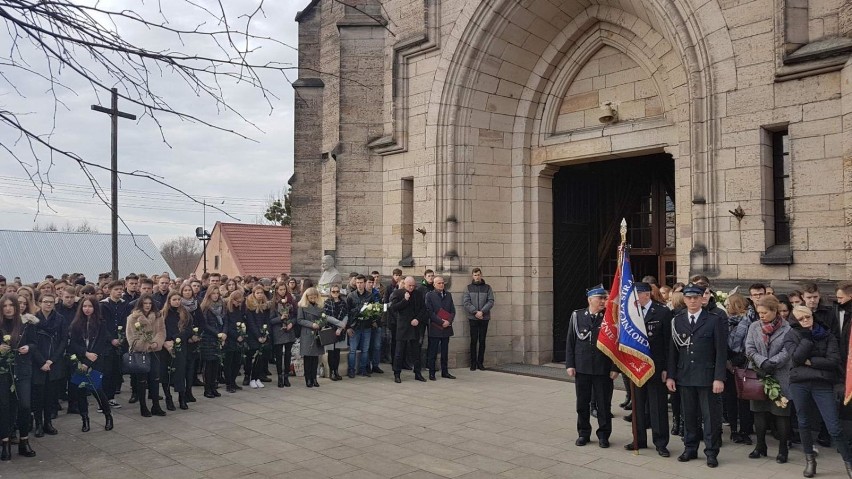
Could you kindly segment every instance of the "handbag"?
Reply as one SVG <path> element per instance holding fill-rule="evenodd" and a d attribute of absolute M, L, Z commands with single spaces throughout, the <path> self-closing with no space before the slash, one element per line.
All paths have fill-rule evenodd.
<path fill-rule="evenodd" d="M 131 352 L 124 353 L 122 358 L 123 368 L 123 372 L 126 374 L 145 374 L 149 373 L 151 369 L 150 358 L 147 352 Z"/>
<path fill-rule="evenodd" d="M 763 384 L 758 377 L 756 370 L 736 367 L 734 371 L 736 383 L 737 399 L 759 401 L 768 400 Z"/>
<path fill-rule="evenodd" d="M 70 381 L 73 384 L 81 388 L 85 388 L 94 391 L 100 390 L 102 388 L 103 374 L 96 370 L 89 368 L 88 375 L 82 371 L 78 370 L 71 376 Z"/>
<path fill-rule="evenodd" d="M 317 335 L 317 339 L 321 346 L 327 346 L 335 343 L 339 341 L 342 337 L 337 336 L 336 332 L 337 328 L 335 327 L 326 327 L 318 331 Z"/>

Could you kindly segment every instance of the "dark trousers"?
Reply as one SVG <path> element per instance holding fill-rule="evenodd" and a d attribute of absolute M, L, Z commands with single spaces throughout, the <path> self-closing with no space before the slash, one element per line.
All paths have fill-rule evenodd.
<path fill-rule="evenodd" d="M 341 350 L 335 348 L 328 351 L 327 352 L 328 361 L 329 365 L 329 373 L 339 374 L 340 358 L 341 354 Z"/>
<path fill-rule="evenodd" d="M 304 376 L 306 380 L 317 380 L 317 375 L 319 360 L 319 356 L 304 356 Z"/>
<path fill-rule="evenodd" d="M 148 399 L 154 400 L 158 400 L 159 394 L 159 362 L 151 362 L 151 370 L 147 373 L 133 374 L 132 379 L 136 384 L 136 388 L 137 394 L 140 400 L 144 400 L 144 395 L 147 390 L 148 395 Z M 156 353 L 149 353 L 152 356 Z"/>
<path fill-rule="evenodd" d="M 792 402 L 796 404 L 799 430 L 803 451 L 808 454 L 813 453 L 813 427 L 817 420 L 821 417 L 834 443 L 845 462 L 852 462 L 852 457 L 847 440 L 844 436 L 832 385 L 808 382 L 809 383 L 791 383 L 789 390 Z"/>
<path fill-rule="evenodd" d="M 59 394 L 65 383 L 65 378 L 57 380 L 48 381 L 44 384 L 32 384 L 32 411 L 37 423 L 50 421 L 51 413 L 58 411 L 56 407 L 58 403 Z"/>
<path fill-rule="evenodd" d="M 448 351 L 449 337 L 429 337 L 427 357 L 427 365 L 431 375 L 434 375 L 436 371 L 436 363 L 437 355 L 440 349 L 441 358 L 440 362 L 442 374 L 448 374 Z"/>
<path fill-rule="evenodd" d="M 469 320 L 470 330 L 470 366 L 484 366 L 484 358 L 486 343 L 486 338 L 489 322 L 489 320 Z"/>
<path fill-rule="evenodd" d="M 712 392 L 712 387 L 678 386 L 678 390 L 680 394 L 682 407 L 682 415 L 684 423 L 684 434 L 683 441 L 686 452 L 697 452 L 700 439 L 698 435 L 700 417 L 703 423 L 703 437 L 705 445 L 704 453 L 708 457 L 717 457 L 719 450 L 719 445 L 716 438 L 720 437 L 722 420 L 721 401 Z"/>
<path fill-rule="evenodd" d="M 218 387 L 218 381 L 220 362 L 218 358 L 216 359 L 204 361 L 204 377 L 205 391 L 212 391 Z"/>
<path fill-rule="evenodd" d="M 273 348 L 274 357 L 276 365 L 276 371 L 278 375 L 285 374 L 289 374 L 290 370 L 290 366 L 292 359 L 292 347 L 294 343 L 290 342 L 291 343 L 278 344 L 274 345 Z M 339 350 L 338 352 L 338 360 L 339 358 Z"/>
<path fill-rule="evenodd" d="M 4 374 L 0 376 L 0 438 L 8 438 L 11 434 L 13 430 L 17 428 L 21 437 L 27 437 L 31 429 L 31 382 L 30 378 L 23 379 L 15 382 L 15 391 L 12 391 L 12 378 L 11 374 Z"/>
<path fill-rule="evenodd" d="M 115 396 L 115 392 L 120 388 L 123 382 L 122 369 L 122 356 L 119 350 L 111 348 L 103 363 L 104 367 L 102 372 L 103 376 L 103 390 L 108 400 L 113 400 Z"/>
<path fill-rule="evenodd" d="M 236 379 L 239 374 L 239 370 L 244 356 L 242 350 L 229 350 L 224 353 L 223 366 L 223 373 L 225 380 L 225 384 L 228 386 L 236 386 Z"/>
<path fill-rule="evenodd" d="M 749 401 L 743 400 L 737 398 L 735 375 L 729 371 L 727 373 L 725 387 L 723 394 L 724 410 L 724 414 L 730 425 L 730 429 L 732 433 L 754 434 L 754 419 L 749 407 Z"/>
<path fill-rule="evenodd" d="M 645 411 L 648 411 L 653 443 L 656 449 L 667 448 L 669 440 L 669 431 L 667 395 L 667 390 L 659 372 L 652 377 L 640 388 L 634 388 L 633 409 L 637 422 L 636 432 L 638 436 L 637 443 L 641 446 L 647 446 L 647 436 L 646 429 L 648 425 Z"/>
<path fill-rule="evenodd" d="M 413 363 L 415 374 L 419 375 L 421 372 L 421 351 L 419 338 L 409 340 L 398 340 L 395 344 L 393 370 L 395 374 L 400 374 L 404 364 Z"/>
<path fill-rule="evenodd" d="M 576 407 L 578 416 L 577 423 L 578 435 L 587 439 L 591 437 L 592 427 L 590 422 L 591 410 L 590 403 L 593 399 L 596 404 L 598 427 L 595 435 L 600 439 L 609 439 L 612 430 L 611 405 L 613 390 L 613 380 L 607 375 L 596 375 L 577 373 L 575 377 Z"/>
<path fill-rule="evenodd" d="M 246 350 L 244 368 L 245 374 L 249 376 L 251 380 L 258 380 L 265 376 L 266 366 L 263 350 L 260 347 L 255 349 L 250 349 Z"/>
<path fill-rule="evenodd" d="M 105 393 L 102 388 L 94 392 L 87 388 L 78 388 L 76 394 L 79 413 L 82 418 L 89 418 L 89 403 L 88 399 L 89 395 L 93 395 L 99 408 L 105 416 L 111 414 L 110 405 Z"/>

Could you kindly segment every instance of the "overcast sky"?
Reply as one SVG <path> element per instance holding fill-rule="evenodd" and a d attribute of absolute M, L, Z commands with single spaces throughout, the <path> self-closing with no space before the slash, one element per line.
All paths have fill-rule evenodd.
<path fill-rule="evenodd" d="M 216 204 L 244 222 L 259 222 L 269 196 L 282 190 L 293 171 L 293 90 L 280 74 L 267 74 L 263 79 L 276 98 L 270 98 L 273 109 L 254 87 L 223 82 L 225 100 L 262 131 L 225 112 L 218 111 L 215 102 L 196 96 L 183 80 L 166 71 L 152 71 L 154 87 L 173 107 L 251 137 L 255 142 L 163 114 L 158 117 L 171 148 L 162 141 L 159 129 L 149 116 L 136 121 L 119 119 L 119 170 L 146 170 L 163 177 L 164 181 L 212 204 Z M 54 189 L 46 194 L 53 212 L 41 203 L 41 213 L 36 220 L 37 194 L 20 165 L 7 151 L 0 150 L 0 229 L 31 229 L 35 225 L 77 223 L 87 220 L 102 233 L 110 232 L 109 209 L 92 196 L 92 190 L 76 163 L 55 155 L 49 176 Z M 109 116 L 90 110 L 92 103 L 109 107 L 109 95 L 95 91 L 70 70 L 61 71 L 59 79 L 73 90 L 57 89 L 56 96 L 62 102 L 56 114 L 56 128 L 50 142 L 62 149 L 73 151 L 87 160 L 109 167 L 110 153 Z M 178 236 L 192 235 L 196 226 L 202 226 L 204 208 L 151 181 L 135 178 L 122 178 L 119 211 L 136 234 L 148 234 L 158 244 Z M 30 74 L 3 66 L 0 59 L 0 71 L 10 82 L 0 79 L 0 110 L 14 111 L 27 126 L 42 135 L 51 132 L 54 104 L 47 83 Z M 252 22 L 254 34 L 269 36 L 294 47 L 298 45 L 295 14 L 307 5 L 309 0 L 276 0 L 265 4 L 266 18 L 257 18 Z M 119 24 L 118 32 L 132 43 L 158 50 L 166 48 L 222 56 L 211 44 L 191 43 L 182 46 L 173 35 Z M 206 19 L 197 9 L 179 0 L 161 2 L 171 26 L 192 28 Z M 272 61 L 298 63 L 295 49 L 267 44 L 255 57 L 256 62 Z M 123 1 L 100 1 L 101 8 L 132 8 L 158 23 L 157 2 Z M 0 124 L 0 143 L 9 146 L 35 169 L 33 157 L 7 126 Z M 43 56 L 22 42 L 21 55 L 33 70 L 46 71 Z M 227 3 L 232 22 L 257 3 L 249 0 L 232 0 Z M 217 220 L 234 221 L 207 207 L 206 226 L 209 231 Z M 0 55 L 6 60 L 11 44 L 10 35 L 0 33 Z M 118 109 L 141 116 L 143 108 L 121 100 Z M 95 175 L 109 197 L 109 172 L 97 171 Z M 40 154 L 42 172 L 50 163 L 50 157 Z M 291 81 L 297 77 L 295 69 L 286 73 Z M 215 9 L 216 2 L 201 1 Z"/>

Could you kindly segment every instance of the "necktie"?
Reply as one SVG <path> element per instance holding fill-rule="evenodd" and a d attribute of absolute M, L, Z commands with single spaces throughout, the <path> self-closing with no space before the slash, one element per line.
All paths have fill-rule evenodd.
<path fill-rule="evenodd" d="M 695 324 L 695 315 L 690 315 L 690 323 L 693 327 Z"/>

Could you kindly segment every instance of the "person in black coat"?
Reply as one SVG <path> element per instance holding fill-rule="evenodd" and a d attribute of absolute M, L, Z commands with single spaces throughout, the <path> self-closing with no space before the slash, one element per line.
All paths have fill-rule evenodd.
<path fill-rule="evenodd" d="M 403 280 L 402 287 L 394 291 L 389 298 L 389 309 L 395 317 L 394 321 L 396 325 L 396 340 L 394 360 L 393 364 L 394 380 L 397 384 L 401 382 L 401 370 L 406 359 L 412 362 L 416 380 L 424 382 L 427 380 L 421 375 L 421 360 L 420 339 L 428 317 L 425 305 L 425 299 L 423 295 L 416 287 L 415 279 L 410 276 Z"/>
<path fill-rule="evenodd" d="M 199 355 L 201 336 L 201 326 L 203 321 L 203 317 L 200 306 L 190 282 L 186 281 L 180 286 L 181 304 L 191 316 L 191 324 L 190 328 L 192 332 L 186 346 L 187 350 L 186 357 L 186 364 L 183 378 L 178 377 L 177 381 L 183 380 L 185 384 L 184 396 L 187 403 L 197 402 L 192 392 L 192 388 L 196 381 L 196 372 L 199 361 Z"/>
<path fill-rule="evenodd" d="M 686 308 L 673 319 L 667 371 L 668 377 L 666 383 L 670 392 L 680 391 L 685 433 L 683 439 L 685 450 L 678 458 L 681 463 L 697 458 L 698 438 L 698 417 L 702 418 L 706 460 L 709 467 L 717 467 L 720 442 L 715 439 L 721 435 L 722 416 L 721 403 L 716 395 L 723 393 L 726 375 L 727 341 L 727 327 L 726 320 L 702 308 L 702 300 L 706 287 L 690 283 L 683 291 Z"/>
<path fill-rule="evenodd" d="M 130 303 L 123 300 L 124 282 L 119 280 L 108 284 L 109 296 L 100 301 L 101 315 L 109 333 L 112 337 L 111 342 L 114 348 L 107 353 L 109 357 L 103 366 L 104 382 L 103 387 L 111 406 L 116 409 L 121 407 L 114 399 L 116 392 L 120 391 L 123 380 L 122 363 L 123 345 L 119 341 L 118 326 L 124 326 L 127 318 L 131 311 Z"/>
<path fill-rule="evenodd" d="M 0 363 L 0 440 L 2 440 L 2 453 L 0 453 L 0 460 L 7 461 L 11 459 L 11 447 L 10 436 L 16 424 L 20 434 L 18 449 L 19 456 L 33 457 L 37 454 L 30 448 L 28 435 L 31 427 L 30 408 L 32 372 L 32 351 L 36 347 L 35 325 L 38 321 L 36 317 L 30 314 L 21 314 L 17 294 L 4 294 L 0 299 Z"/>
<path fill-rule="evenodd" d="M 56 412 L 55 408 L 58 403 L 60 390 L 65 385 L 66 367 L 64 359 L 67 344 L 68 332 L 66 320 L 54 310 L 55 298 L 51 293 L 41 295 L 40 302 L 40 310 L 36 315 L 38 322 L 35 329 L 36 335 L 36 347 L 31 351 L 33 364 L 33 390 L 32 405 L 36 428 L 35 437 L 42 437 L 46 434 L 55 436 L 58 432 L 52 424 L 52 415 Z"/>
<path fill-rule="evenodd" d="M 452 326 L 456 312 L 452 296 L 445 288 L 445 280 L 440 276 L 436 276 L 433 280 L 434 290 L 426 294 L 425 302 L 427 311 L 429 315 L 429 325 L 428 329 L 429 341 L 427 360 L 430 380 L 436 380 L 436 358 L 440 348 L 441 357 L 441 378 L 456 379 L 448 370 L 448 348 L 449 340 L 454 334 Z"/>
<path fill-rule="evenodd" d="M 225 307 L 218 288 L 209 288 L 201 305 L 204 320 L 201 329 L 201 350 L 200 357 L 204 364 L 204 385 L 205 389 L 204 396 L 210 398 L 222 396 L 217 390 L 222 349 L 229 336 L 226 332 Z"/>
<path fill-rule="evenodd" d="M 668 394 L 665 384 L 668 352 L 671 339 L 671 326 L 672 312 L 665 305 L 651 300 L 651 285 L 640 282 L 635 284 L 640 314 L 644 321 L 650 346 L 651 357 L 655 366 L 655 373 L 642 387 L 636 388 L 633 403 L 633 415 L 636 421 L 635 442 L 638 448 L 647 448 L 647 438 L 646 427 L 650 424 L 653 443 L 659 455 L 663 457 L 669 457 L 667 446 L 669 441 L 668 408 Z M 634 443 L 625 445 L 625 449 L 634 451 Z"/>
<path fill-rule="evenodd" d="M 236 382 L 247 341 L 247 337 L 242 335 L 238 326 L 239 323 L 246 324 L 246 309 L 244 303 L 244 294 L 241 288 L 231 293 L 225 301 L 225 331 L 227 338 L 223 346 L 224 355 L 223 372 L 227 392 L 232 393 L 242 389 Z"/>
<path fill-rule="evenodd" d="M 70 340 L 68 346 L 72 364 L 78 364 L 82 373 L 90 369 L 100 372 L 109 358 L 110 351 L 113 347 L 111 343 L 113 338 L 110 334 L 105 323 L 101 320 L 100 309 L 95 296 L 86 296 L 80 302 L 78 311 L 69 329 Z M 77 390 L 78 410 L 82 419 L 82 432 L 89 432 L 90 424 L 88 409 L 88 397 L 91 387 L 84 387 Z M 102 386 L 93 391 L 97 402 L 105 417 L 105 429 L 110 431 L 113 427 L 113 420 L 108 400 Z"/>
<path fill-rule="evenodd" d="M 589 442 L 592 430 L 590 421 L 591 411 L 590 402 L 594 399 L 598 412 L 597 416 L 598 426 L 596 433 L 600 448 L 608 448 L 610 435 L 612 430 L 611 413 L 611 402 L 613 390 L 613 380 L 619 374 L 611 359 L 598 349 L 597 344 L 598 333 L 603 320 L 605 303 L 608 293 L 601 284 L 587 290 L 588 308 L 574 310 L 570 319 L 566 343 L 566 371 L 569 377 L 575 378 L 578 438 L 574 444 L 584 446 Z"/>
<path fill-rule="evenodd" d="M 808 308 L 802 305 L 793 307 L 792 316 L 797 320 L 785 337 L 784 348 L 790 356 L 792 363 L 789 377 L 790 383 L 789 391 L 792 402 L 796 405 L 800 436 L 806 462 L 804 477 L 814 477 L 817 468 L 812 428 L 815 420 L 821 417 L 833 441 L 845 462 L 848 477 L 852 477 L 852 452 L 844 435 L 834 394 L 834 386 L 838 381 L 837 366 L 841 363 L 840 351 L 837 339 L 831 331 L 830 326 L 816 321 L 814 313 Z"/>
<path fill-rule="evenodd" d="M 166 334 L 161 355 L 161 364 L 160 379 L 166 402 L 167 409 L 171 411 L 175 410 L 173 398 L 169 387 L 173 387 L 178 396 L 179 407 L 183 410 L 188 409 L 186 394 L 187 384 L 191 387 L 194 370 L 188 370 L 190 341 L 193 335 L 194 317 L 181 303 L 182 294 L 178 291 L 174 290 L 167 296 L 166 305 L 161 313 L 163 317 Z"/>
<path fill-rule="evenodd" d="M 263 352 L 269 348 L 269 324 L 271 305 L 267 298 L 263 286 L 257 285 L 252 289 L 252 293 L 246 300 L 246 307 L 245 320 L 248 334 L 247 339 L 248 348 L 246 352 L 244 366 L 245 376 L 243 384 L 255 389 L 264 387 L 263 382 L 272 382 L 269 378 L 265 377 L 266 365 Z"/>

